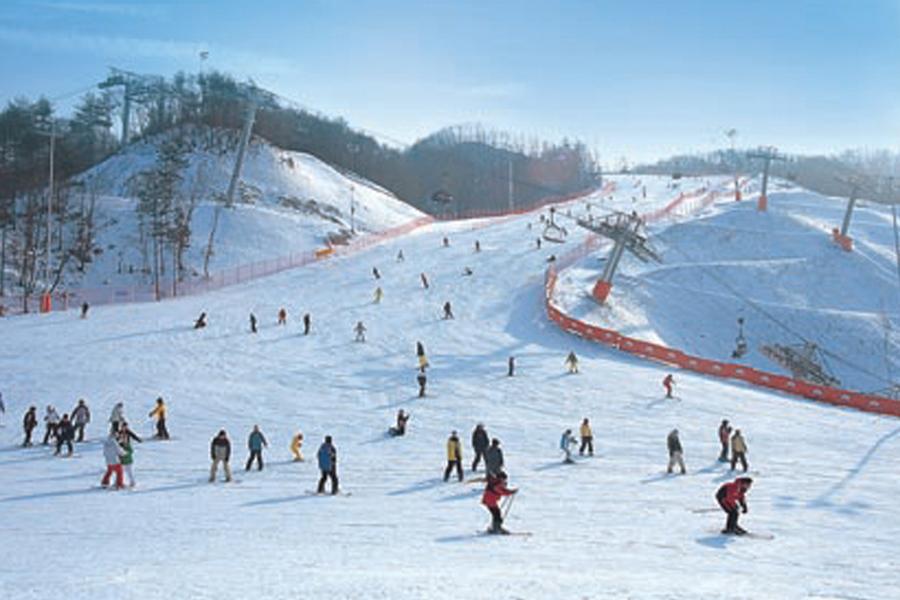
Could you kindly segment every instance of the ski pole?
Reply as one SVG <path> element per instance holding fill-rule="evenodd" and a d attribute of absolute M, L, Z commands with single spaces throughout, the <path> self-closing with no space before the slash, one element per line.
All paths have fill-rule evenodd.
<path fill-rule="evenodd" d="M 505 510 L 502 517 L 505 520 L 510 511 L 512 505 L 515 497 L 515 494 L 511 494 L 513 495 L 510 495 L 505 507 Z"/>

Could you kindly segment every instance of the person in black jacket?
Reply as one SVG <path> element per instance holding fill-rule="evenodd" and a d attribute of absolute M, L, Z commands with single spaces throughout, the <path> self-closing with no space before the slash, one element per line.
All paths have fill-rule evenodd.
<path fill-rule="evenodd" d="M 426 393 L 427 376 L 424 369 L 421 369 L 417 376 L 417 380 L 419 387 L 418 397 L 425 397 Z"/>
<path fill-rule="evenodd" d="M 32 436 L 33 430 L 37 427 L 38 423 L 35 406 L 30 406 L 23 418 L 23 426 L 25 437 L 23 444 L 23 447 L 27 447 L 32 446 Z"/>
<path fill-rule="evenodd" d="M 231 452 L 231 444 L 225 429 L 219 431 L 215 438 L 211 441 L 210 448 L 210 455 L 212 462 L 210 472 L 209 482 L 214 482 L 217 474 L 218 464 L 222 462 L 227 482 L 233 481 L 229 464 Z"/>
<path fill-rule="evenodd" d="M 482 423 L 478 423 L 472 433 L 471 442 L 474 453 L 474 457 L 472 465 L 472 472 L 476 471 L 480 461 L 485 458 L 485 453 L 490 443 L 489 437 Z"/>
<path fill-rule="evenodd" d="M 484 454 L 486 471 L 488 476 L 496 476 L 503 471 L 504 463 L 504 458 L 499 439 L 493 438 L 491 441 L 491 445 L 486 449 Z"/>
<path fill-rule="evenodd" d="M 207 324 L 206 320 L 207 316 L 205 312 L 202 312 L 198 318 L 195 321 L 193 328 L 195 329 L 199 329 L 206 328 Z"/>
<path fill-rule="evenodd" d="M 683 450 L 677 429 L 673 429 L 669 434 L 667 438 L 667 446 L 669 454 L 669 461 L 667 469 L 667 473 L 671 474 L 676 465 L 680 466 L 681 474 L 685 474 L 686 472 L 685 464 L 683 458 Z"/>
<path fill-rule="evenodd" d="M 304 313 L 302 321 L 303 319 L 304 330 L 303 335 L 307 335 L 310 333 L 311 323 L 311 317 L 309 313 Z"/>
<path fill-rule="evenodd" d="M 64 443 L 68 449 L 68 456 L 73 455 L 73 447 L 72 443 L 75 436 L 75 430 L 69 418 L 69 414 L 64 414 L 61 421 L 58 426 L 57 430 L 56 445 L 56 449 L 54 455 L 59 455 Z"/>

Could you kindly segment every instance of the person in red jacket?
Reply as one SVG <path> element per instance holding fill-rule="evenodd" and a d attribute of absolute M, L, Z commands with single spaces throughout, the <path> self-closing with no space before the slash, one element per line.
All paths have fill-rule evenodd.
<path fill-rule="evenodd" d="M 499 505 L 500 500 L 505 496 L 510 496 L 518 492 L 518 489 L 510 489 L 506 487 L 507 475 L 501 471 L 495 476 L 489 474 L 481 503 L 485 505 L 491 514 L 492 520 L 491 527 L 486 531 L 491 534 L 508 534 L 509 532 L 502 527 L 503 517 Z"/>
<path fill-rule="evenodd" d="M 742 509 L 743 514 L 748 512 L 745 495 L 749 490 L 752 484 L 752 478 L 746 477 L 740 477 L 729 483 L 723 484 L 718 490 L 716 494 L 716 498 L 720 506 L 727 514 L 726 526 L 722 533 L 729 534 L 743 535 L 748 533 L 738 525 L 739 514 L 738 509 Z"/>
<path fill-rule="evenodd" d="M 662 383 L 662 384 L 666 391 L 666 398 L 672 398 L 673 394 L 674 378 L 672 374 L 667 374 Z"/>

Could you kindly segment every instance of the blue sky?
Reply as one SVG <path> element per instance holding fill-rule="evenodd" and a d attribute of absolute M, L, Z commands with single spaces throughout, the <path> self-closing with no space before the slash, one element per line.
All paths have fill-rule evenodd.
<path fill-rule="evenodd" d="M 737 128 L 739 145 L 773 144 L 789 152 L 830 152 L 848 148 L 900 147 L 900 0 L 813 1 L 809 0 L 626 1 L 440 0 L 250 0 L 116 2 L 111 0 L 1 0 L 0 11 L 0 102 L 18 95 L 60 97 L 104 79 L 108 65 L 161 75 L 201 69 L 200 50 L 210 52 L 205 65 L 248 78 L 302 104 L 406 143 L 446 125 L 473 122 L 552 139 L 578 138 L 600 151 L 605 163 L 627 156 L 633 161 L 726 145 L 725 129 Z"/>

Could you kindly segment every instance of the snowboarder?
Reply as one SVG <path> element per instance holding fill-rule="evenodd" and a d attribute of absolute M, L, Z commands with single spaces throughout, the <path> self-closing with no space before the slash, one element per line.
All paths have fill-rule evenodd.
<path fill-rule="evenodd" d="M 158 397 L 156 400 L 156 404 L 149 414 L 149 418 L 156 418 L 156 432 L 154 436 L 155 439 L 164 440 L 169 440 L 170 438 L 166 425 L 167 407 L 162 397 Z"/>
<path fill-rule="evenodd" d="M 447 465 L 445 469 L 443 478 L 444 482 L 448 481 L 451 472 L 455 469 L 458 477 L 458 481 L 463 482 L 462 453 L 462 449 L 460 441 L 458 437 L 457 431 L 454 430 L 448 439 L 447 444 Z"/>
<path fill-rule="evenodd" d="M 574 352 L 575 351 L 570 351 L 565 361 L 565 363 L 568 368 L 568 372 L 571 374 L 578 374 L 578 359 Z"/>
<path fill-rule="evenodd" d="M 75 434 L 74 428 L 69 418 L 69 414 L 64 414 L 57 428 L 56 441 L 56 447 L 54 455 L 60 455 L 63 444 L 67 446 L 68 452 L 67 456 L 72 456 L 73 452 L 73 442 Z"/>
<path fill-rule="evenodd" d="M 472 466 L 472 472 L 477 471 L 478 464 L 484 457 L 489 444 L 489 437 L 482 423 L 478 423 L 473 431 L 471 438 L 472 447 L 475 455 Z"/>
<path fill-rule="evenodd" d="M 666 398 L 673 398 L 673 388 L 675 383 L 673 375 L 671 374 L 667 374 L 662 383 L 662 384 L 666 391 Z"/>
<path fill-rule="evenodd" d="M 84 432 L 86 425 L 91 421 L 91 416 L 89 408 L 84 399 L 79 399 L 76 406 L 72 412 L 72 420 L 76 436 L 75 441 L 79 443 L 84 442 Z"/>
<path fill-rule="evenodd" d="M 480 241 L 476 240 L 475 243 L 475 252 L 478 253 L 482 250 L 481 249 Z"/>
<path fill-rule="evenodd" d="M 429 365 L 423 343 L 421 341 L 417 341 L 416 346 L 416 352 L 418 364 L 420 371 L 424 372 Z"/>
<path fill-rule="evenodd" d="M 311 323 L 311 317 L 309 313 L 304 313 L 303 318 L 304 331 L 303 335 L 307 335 L 310 333 Z"/>
<path fill-rule="evenodd" d="M 401 248 L 398 252 L 397 257 L 397 262 L 403 262 L 405 258 L 404 255 L 403 251 Z"/>
<path fill-rule="evenodd" d="M 374 293 L 374 303 L 376 304 L 380 304 L 380 303 L 383 298 L 384 293 L 381 287 L 379 286 L 380 287 L 376 287 L 376 289 Z"/>
<path fill-rule="evenodd" d="M 287 313 L 285 308 L 281 307 L 277 314 L 277 325 L 287 325 Z"/>
<path fill-rule="evenodd" d="M 293 456 L 293 462 L 300 462 L 305 461 L 302 452 L 303 439 L 304 439 L 303 433 L 298 431 L 292 438 L 290 446 L 290 450 Z"/>
<path fill-rule="evenodd" d="M 455 319 L 452 311 L 452 307 L 450 301 L 446 301 L 443 306 L 443 319 L 446 320 L 451 319 Z"/>
<path fill-rule="evenodd" d="M 417 375 L 417 382 L 419 386 L 418 397 L 423 398 L 426 394 L 426 390 L 427 378 L 424 367 L 422 367 Z"/>
<path fill-rule="evenodd" d="M 740 508 L 745 515 L 748 511 L 745 496 L 752 485 L 753 481 L 750 477 L 740 477 L 729 483 L 724 484 L 717 490 L 716 499 L 722 510 L 727 513 L 726 525 L 722 532 L 724 534 L 745 535 L 746 531 L 738 525 L 739 514 L 738 509 Z"/>
<path fill-rule="evenodd" d="M 198 318 L 195 321 L 193 328 L 196 329 L 201 329 L 207 327 L 206 316 L 207 316 L 205 312 L 202 312 Z"/>
<path fill-rule="evenodd" d="M 466 266 L 463 271 L 463 276 L 469 276 L 473 275 L 473 271 L 470 267 Z"/>
<path fill-rule="evenodd" d="M 740 462 L 742 466 L 742 470 L 746 473 L 748 469 L 748 464 L 746 459 L 747 445 L 739 429 L 734 431 L 734 434 L 731 439 L 731 448 L 732 452 L 731 461 L 731 470 L 735 470 L 737 463 Z"/>
<path fill-rule="evenodd" d="M 584 455 L 585 450 L 588 451 L 589 456 L 593 456 L 594 451 L 592 442 L 593 438 L 592 431 L 588 418 L 584 418 L 580 427 L 581 444 L 579 448 L 579 455 Z"/>
<path fill-rule="evenodd" d="M 46 408 L 44 419 L 45 425 L 45 435 L 42 444 L 44 445 L 48 445 L 51 437 L 56 438 L 58 426 L 60 419 L 56 410 L 53 406 L 49 405 Z"/>
<path fill-rule="evenodd" d="M 86 301 L 82 303 L 81 307 L 80 318 L 82 319 L 86 319 L 90 307 L 88 303 Z"/>
<path fill-rule="evenodd" d="M 516 488 L 511 489 L 506 487 L 507 475 L 501 471 L 495 474 L 489 474 L 487 480 L 486 486 L 482 498 L 482 504 L 486 506 L 490 513 L 492 518 L 491 525 L 487 531 L 491 534 L 508 534 L 509 532 L 502 527 L 503 517 L 499 505 L 501 498 L 505 496 L 510 496 L 518 492 Z"/>
<path fill-rule="evenodd" d="M 37 427 L 38 423 L 36 415 L 36 406 L 31 406 L 26 412 L 23 418 L 23 428 L 25 436 L 22 446 L 24 447 L 28 447 L 32 446 L 32 436 L 33 430 Z"/>
<path fill-rule="evenodd" d="M 124 474 L 127 478 L 129 487 L 133 488 L 136 484 L 133 472 L 134 454 L 134 448 L 130 439 L 126 439 L 123 441 L 120 440 L 120 445 L 123 451 L 120 461 Z"/>
<path fill-rule="evenodd" d="M 223 428 L 212 440 L 210 446 L 210 450 L 211 464 L 209 480 L 210 483 L 214 482 L 216 478 L 219 463 L 222 463 L 225 472 L 226 482 L 232 482 L 232 476 L 229 463 L 231 452 L 231 444 L 226 432 Z"/>
<path fill-rule="evenodd" d="M 378 280 L 381 278 L 381 275 L 377 267 L 373 267 L 372 272 L 375 279 Z"/>
<path fill-rule="evenodd" d="M 723 419 L 718 429 L 718 433 L 721 449 L 718 461 L 721 462 L 728 462 L 729 444 L 730 436 L 732 429 L 727 419 Z"/>
<path fill-rule="evenodd" d="M 512 377 L 514 376 L 515 366 L 515 357 L 511 355 L 508 359 L 508 377 Z"/>
<path fill-rule="evenodd" d="M 246 464 L 245 470 L 249 471 L 255 458 L 257 462 L 257 470 L 263 470 L 262 449 L 268 446 L 267 440 L 260 430 L 258 425 L 254 425 L 253 429 L 248 438 L 248 447 L 250 454 Z"/>
<path fill-rule="evenodd" d="M 120 491 L 123 487 L 123 469 L 121 460 L 125 452 L 119 443 L 114 432 L 110 432 L 103 444 L 103 451 L 104 457 L 107 467 L 106 471 L 101 481 L 101 486 L 105 488 L 109 486 L 111 476 L 115 474 L 115 489 Z"/>
<path fill-rule="evenodd" d="M 425 273 L 423 271 L 420 275 L 421 282 L 423 286 L 424 289 L 429 289 L 429 284 L 428 279 Z"/>
<path fill-rule="evenodd" d="M 403 409 L 400 409 L 397 414 L 395 426 L 389 428 L 388 433 L 393 437 L 401 436 L 405 435 L 406 425 L 410 417 L 409 413 L 405 413 Z"/>
<path fill-rule="evenodd" d="M 337 456 L 336 449 L 332 442 L 332 438 L 330 435 L 325 437 L 324 441 L 320 446 L 317 453 L 318 464 L 321 474 L 318 484 L 317 491 L 318 494 L 324 494 L 326 480 L 331 480 L 331 494 L 336 495 L 339 490 L 338 486 L 337 467 Z"/>
<path fill-rule="evenodd" d="M 685 464 L 683 458 L 683 450 L 677 429 L 673 429 L 669 434 L 667 438 L 667 446 L 669 454 L 669 461 L 667 469 L 667 473 L 671 474 L 676 463 L 680 468 L 681 474 L 685 474 L 686 472 Z"/>
<path fill-rule="evenodd" d="M 366 340 L 365 334 L 367 330 L 362 321 L 358 321 L 354 329 L 356 335 L 355 342 L 365 342 Z"/>
<path fill-rule="evenodd" d="M 572 429 L 566 429 L 561 436 L 559 445 L 561 450 L 565 453 L 564 463 L 571 464 L 575 462 L 571 457 L 571 447 L 577 443 L 572 433 Z"/>
<path fill-rule="evenodd" d="M 251 333 L 257 334 L 258 330 L 257 323 L 258 325 L 257 317 L 251 312 L 249 317 Z"/>
<path fill-rule="evenodd" d="M 484 454 L 485 460 L 486 471 L 488 475 L 496 475 L 502 471 L 504 464 L 504 458 L 499 439 L 495 438 L 491 440 L 491 445 L 486 449 Z"/>
<path fill-rule="evenodd" d="M 117 433 L 121 424 L 125 422 L 123 402 L 119 402 L 114 405 L 109 418 L 109 422 L 111 427 L 111 432 Z"/>

